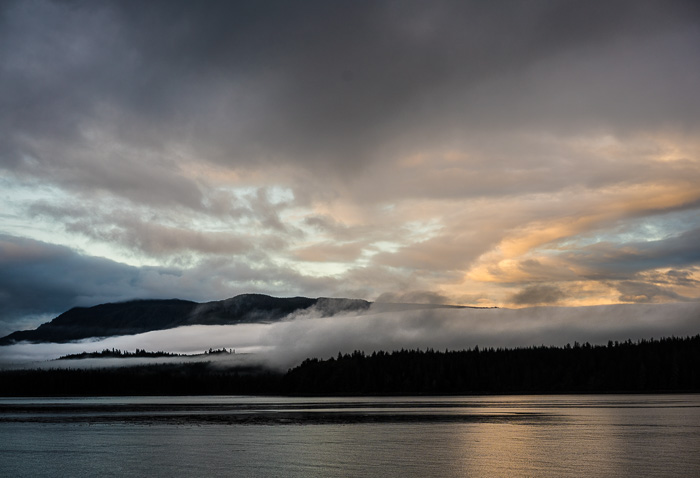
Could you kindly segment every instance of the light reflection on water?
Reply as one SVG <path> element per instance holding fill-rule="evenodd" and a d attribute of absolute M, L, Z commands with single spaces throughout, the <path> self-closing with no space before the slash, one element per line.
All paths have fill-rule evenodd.
<path fill-rule="evenodd" d="M 296 477 L 361 476 L 443 477 L 462 476 L 700 476 L 700 395 L 600 395 L 596 396 L 538 396 L 375 398 L 175 397 L 122 397 L 67 399 L 0 399 L 0 476 L 85 476 L 106 475 L 129 476 L 273 476 Z"/>

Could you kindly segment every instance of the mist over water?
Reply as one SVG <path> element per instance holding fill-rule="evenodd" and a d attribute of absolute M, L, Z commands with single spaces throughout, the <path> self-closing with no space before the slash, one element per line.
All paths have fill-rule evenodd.
<path fill-rule="evenodd" d="M 262 365 L 284 370 L 310 357 L 328 358 L 340 352 L 412 349 L 460 350 L 475 347 L 522 347 L 544 345 L 562 346 L 568 343 L 606 344 L 608 340 L 620 341 L 700 334 L 700 304 L 695 302 L 669 304 L 617 305 L 582 307 L 541 307 L 521 309 L 466 309 L 434 308 L 392 311 L 381 305 L 374 306 L 368 310 L 325 317 L 318 311 L 293 314 L 280 322 L 213 326 L 197 325 L 133 335 L 63 344 L 17 344 L 0 348 L 0 366 L 61 367 L 115 366 L 145 363 L 178 362 L 186 360 L 202 360 L 219 362 L 223 365 Z M 44 362 L 65 355 L 113 348 L 132 351 L 136 349 L 191 354 L 222 348 L 235 350 L 235 354 L 203 356 L 194 358 L 168 357 L 153 359 L 105 359 Z"/>

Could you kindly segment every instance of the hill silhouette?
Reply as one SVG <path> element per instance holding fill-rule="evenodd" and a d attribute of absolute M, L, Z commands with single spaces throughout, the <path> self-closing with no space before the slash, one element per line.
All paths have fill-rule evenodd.
<path fill-rule="evenodd" d="M 225 300 L 202 303 L 176 299 L 164 300 L 139 300 L 117 303 L 110 303 L 89 307 L 76 307 L 43 324 L 34 330 L 16 331 L 0 339 L 0 345 L 8 345 L 19 342 L 42 343 L 46 342 L 63 343 L 87 338 L 129 335 L 190 325 L 227 325 L 243 323 L 254 323 L 277 321 L 294 312 L 315 307 L 322 315 L 331 316 L 338 312 L 363 310 L 369 308 L 370 302 L 357 299 L 309 298 L 304 297 L 278 298 L 260 294 L 243 294 Z"/>

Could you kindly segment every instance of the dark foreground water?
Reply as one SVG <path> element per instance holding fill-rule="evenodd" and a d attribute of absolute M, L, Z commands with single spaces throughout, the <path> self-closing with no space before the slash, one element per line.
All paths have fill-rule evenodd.
<path fill-rule="evenodd" d="M 700 477 L 700 395 L 591 395 L 587 396 L 544 396 L 376 398 L 170 397 L 71 398 L 67 399 L 0 399 L 0 477 L 39 476 L 152 476 L 321 477 L 344 476 L 391 477 L 510 476 L 681 476 Z"/>

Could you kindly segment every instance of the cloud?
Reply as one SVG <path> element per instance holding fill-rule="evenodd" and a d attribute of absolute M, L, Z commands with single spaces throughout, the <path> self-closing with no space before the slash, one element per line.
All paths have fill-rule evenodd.
<path fill-rule="evenodd" d="M 690 300 L 688 297 L 684 297 L 671 289 L 653 284 L 643 282 L 631 281 L 622 281 L 614 285 L 620 293 L 620 301 L 632 303 L 651 303 L 656 302 Z"/>
<path fill-rule="evenodd" d="M 654 272 L 650 274 L 645 274 L 645 278 L 653 281 L 657 283 L 674 286 L 696 287 L 700 284 L 700 280 L 694 278 L 692 268 L 689 270 L 679 270 L 671 269 L 666 272 Z"/>
<path fill-rule="evenodd" d="M 317 243 L 312 246 L 294 251 L 294 255 L 300 260 L 314 262 L 352 262 L 360 256 L 363 244 L 351 243 L 349 244 Z"/>
<path fill-rule="evenodd" d="M 399 293 L 395 292 L 386 292 L 377 297 L 376 302 L 381 303 L 398 303 L 421 304 L 446 304 L 450 301 L 447 297 L 432 291 L 414 291 L 416 290 Z"/>
<path fill-rule="evenodd" d="M 565 298 L 566 294 L 556 287 L 547 285 L 532 285 L 525 288 L 513 296 L 512 302 L 519 305 L 555 304 Z"/>
<path fill-rule="evenodd" d="M 653 241 L 635 242 L 631 241 L 620 244 L 608 242 L 602 242 L 567 253 L 565 257 L 568 261 L 585 270 L 589 276 L 603 276 L 610 277 L 614 275 L 628 276 L 637 272 L 664 267 L 676 267 L 684 265 L 692 265 L 700 263 L 700 229 L 693 229 L 680 234 Z"/>
<path fill-rule="evenodd" d="M 0 300 L 2 304 L 2 328 L 7 333 L 12 332 L 17 325 L 13 321 L 27 315 L 58 314 L 90 297 L 94 300 L 113 299 L 123 297 L 123 293 L 128 290 L 132 293 L 143 294 L 135 287 L 140 276 L 148 272 L 99 258 L 89 258 L 76 253 L 67 248 L 15 237 L 0 236 Z"/>
<path fill-rule="evenodd" d="M 622 2 L 612 5 L 542 2 L 526 6 L 442 1 L 399 7 L 391 1 L 340 5 L 312 2 L 302 6 L 217 3 L 201 7 L 187 3 L 77 2 L 73 7 L 50 2 L 9 3 L 4 6 L 3 91 L 12 92 L 3 126 L 7 160 L 17 165 L 22 155 L 33 157 L 54 171 L 85 171 L 81 184 L 146 191 L 163 183 L 156 176 L 132 175 L 145 151 L 156 155 L 144 167 L 162 173 L 163 179 L 178 178 L 177 169 L 168 175 L 169 158 L 183 151 L 198 151 L 218 162 L 246 166 L 283 161 L 329 173 L 354 174 L 386 154 L 392 156 L 420 144 L 446 144 L 474 131 L 521 127 L 526 116 L 530 125 L 567 125 L 580 131 L 600 128 L 600 120 L 629 123 L 677 120 L 697 127 L 691 90 L 699 69 L 685 61 L 696 39 L 697 9 L 689 3 Z M 96 154 L 107 142 L 117 152 L 109 163 L 73 156 L 79 144 Z M 115 176 L 111 184 L 103 183 L 108 177 L 96 167 L 107 167 Z M 133 145 L 134 156 L 120 152 L 116 144 Z M 672 81 L 677 88 L 662 87 Z"/>

